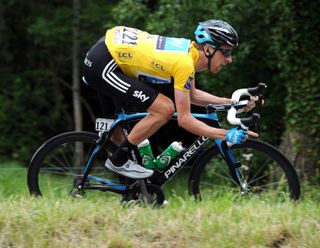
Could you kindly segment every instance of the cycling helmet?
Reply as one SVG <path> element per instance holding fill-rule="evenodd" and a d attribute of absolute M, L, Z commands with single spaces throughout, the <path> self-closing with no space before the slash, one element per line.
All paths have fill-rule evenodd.
<path fill-rule="evenodd" d="M 215 20 L 211 19 L 213 20 L 209 20 L 202 22 L 201 21 L 195 31 L 195 35 L 196 41 L 200 44 L 209 44 L 215 47 L 218 47 L 225 44 L 225 45 L 229 45 L 233 47 L 237 47 L 238 45 L 238 37 L 237 33 L 233 27 L 227 23 L 223 21 L 219 20 Z"/>

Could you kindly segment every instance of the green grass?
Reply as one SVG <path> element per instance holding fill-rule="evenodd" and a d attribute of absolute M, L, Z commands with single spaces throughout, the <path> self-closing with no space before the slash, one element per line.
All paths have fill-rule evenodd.
<path fill-rule="evenodd" d="M 115 196 L 110 193 L 89 194 L 86 199 L 60 199 L 53 197 L 35 199 L 28 196 L 26 182 L 26 170 L 13 163 L 6 163 L 1 166 L 0 183 L 0 247 L 118 247 L 225 247 L 319 247 L 320 241 L 320 210 L 319 206 L 320 194 L 318 190 L 304 185 L 303 198 L 298 202 L 284 201 L 278 202 L 268 199 L 262 201 L 256 198 L 235 197 L 234 194 L 222 194 L 218 192 L 210 199 L 200 202 L 196 202 L 183 191 L 183 181 L 165 186 L 169 203 L 166 207 L 157 209 L 137 206 L 123 207 Z"/>
<path fill-rule="evenodd" d="M 1 199 L 6 198 L 14 196 L 22 196 L 26 197 L 29 195 L 28 193 L 26 181 L 26 177 L 27 169 L 13 162 L 6 162 L 8 163 L 4 163 L 0 164 L 0 201 Z"/>

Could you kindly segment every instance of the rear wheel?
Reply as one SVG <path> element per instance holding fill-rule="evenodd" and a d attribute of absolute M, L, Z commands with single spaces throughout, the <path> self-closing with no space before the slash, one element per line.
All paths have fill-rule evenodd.
<path fill-rule="evenodd" d="M 241 186 L 234 178 L 235 173 L 230 173 L 228 166 L 220 154 L 217 146 L 208 149 L 195 163 L 189 179 L 189 186 L 190 192 L 198 198 L 207 198 L 217 193 L 235 191 L 243 194 L 256 195 L 260 197 L 274 197 L 278 199 L 289 198 L 296 200 L 300 198 L 300 184 L 295 169 L 287 158 L 278 150 L 274 147 L 264 142 L 258 140 L 248 139 L 244 144 L 232 146 L 231 149 L 236 161 L 241 163 L 240 169 L 242 176 L 240 180 Z"/>
<path fill-rule="evenodd" d="M 34 155 L 29 165 L 27 178 L 29 191 L 31 195 L 38 196 L 48 196 L 52 195 L 57 196 L 70 196 L 74 192 L 74 188 L 81 179 L 85 164 L 93 150 L 96 146 L 96 142 L 99 137 L 98 134 L 86 132 L 68 132 L 54 137 L 43 144 Z M 106 151 L 102 151 L 93 160 L 94 165 L 89 175 L 106 178 L 112 180 L 119 181 L 118 176 L 108 172 L 104 167 L 104 163 L 108 155 Z"/>

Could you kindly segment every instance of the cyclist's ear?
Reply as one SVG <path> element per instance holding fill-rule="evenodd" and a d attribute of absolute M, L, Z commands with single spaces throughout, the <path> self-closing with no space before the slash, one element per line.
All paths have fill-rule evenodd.
<path fill-rule="evenodd" d="M 215 48 L 213 48 L 213 47 L 209 45 L 208 52 L 207 56 L 212 56 L 214 54 Z"/>
<path fill-rule="evenodd" d="M 203 48 L 203 50 L 206 56 L 210 56 L 211 53 L 212 55 L 213 50 L 212 52 L 212 47 L 208 44 L 206 44 Z"/>

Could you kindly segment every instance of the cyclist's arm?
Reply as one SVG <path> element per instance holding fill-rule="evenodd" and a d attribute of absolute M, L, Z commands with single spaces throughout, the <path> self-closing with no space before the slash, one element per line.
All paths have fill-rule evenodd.
<path fill-rule="evenodd" d="M 231 103 L 231 99 L 216 96 L 195 88 L 194 84 L 193 82 L 192 87 L 190 92 L 191 102 L 192 104 L 200 106 L 205 106 L 209 104 L 229 104 Z M 255 101 L 258 101 L 258 97 L 250 97 L 251 100 L 250 100 L 248 104 L 244 109 L 245 112 L 248 112 L 252 110 L 255 106 Z"/>
<path fill-rule="evenodd" d="M 209 104 L 229 104 L 231 103 L 231 99 L 220 97 L 210 94 L 204 91 L 200 90 L 195 87 L 195 82 L 193 82 L 192 87 L 190 92 L 190 96 L 191 102 L 192 104 L 201 106 L 205 106 Z"/>
<path fill-rule="evenodd" d="M 225 140 L 226 130 L 222 129 L 214 128 L 207 125 L 201 121 L 197 120 L 196 118 L 192 116 L 190 106 L 190 92 L 180 90 L 175 88 L 174 90 L 175 94 L 175 100 L 176 108 L 178 116 L 178 122 L 179 126 L 196 135 L 203 136 Z"/>

